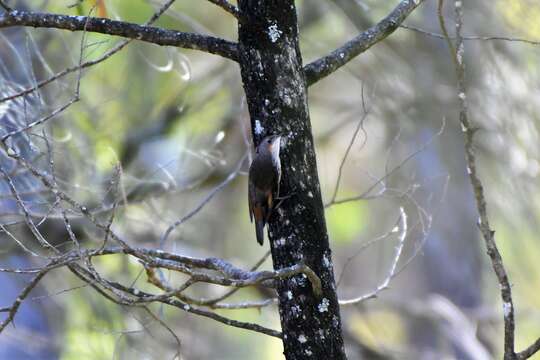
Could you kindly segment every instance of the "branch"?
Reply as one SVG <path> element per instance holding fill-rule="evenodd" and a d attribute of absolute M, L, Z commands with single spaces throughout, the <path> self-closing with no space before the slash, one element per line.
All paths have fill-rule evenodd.
<path fill-rule="evenodd" d="M 467 166 L 467 172 L 472 186 L 479 215 L 478 226 L 484 240 L 488 255 L 499 284 L 503 306 L 504 324 L 504 360 L 512 360 L 517 358 L 515 351 L 515 326 L 514 309 L 509 279 L 494 238 L 495 232 L 491 229 L 487 212 L 487 205 L 483 185 L 478 175 L 474 144 L 474 135 L 478 129 L 471 122 L 468 117 L 468 106 L 465 83 L 464 40 L 461 33 L 463 24 L 463 5 L 462 0 L 456 0 L 454 4 L 456 23 L 455 47 L 449 37 L 442 11 L 444 0 L 439 0 L 438 7 L 438 14 L 441 30 L 448 44 L 455 67 L 457 79 L 457 94 L 460 107 L 459 117 L 465 140 L 465 154 Z M 530 353 L 526 350 L 523 354 L 523 358 L 531 355 L 538 350 L 539 345 Z"/>
<path fill-rule="evenodd" d="M 108 281 L 104 279 L 98 279 L 87 270 L 80 268 L 76 269 L 83 272 L 78 274 L 77 271 L 74 272 L 80 279 L 92 286 L 109 300 L 117 304 L 134 307 L 139 307 L 143 304 L 156 301 L 165 304 L 173 306 L 190 313 L 209 318 L 229 326 L 250 330 L 274 337 L 281 338 L 282 336 L 281 332 L 267 328 L 258 324 L 239 321 L 222 316 L 216 313 L 195 307 L 173 298 L 167 297 L 154 296 L 145 292 L 131 287 L 127 287 L 117 283 Z M 98 284 L 113 292 L 116 297 L 110 296 L 96 285 Z"/>
<path fill-rule="evenodd" d="M 12 100 L 19 97 L 27 95 L 60 78 L 75 71 L 79 71 L 84 68 L 90 67 L 100 63 L 106 60 L 118 52 L 131 43 L 134 39 L 127 39 L 120 42 L 115 46 L 96 59 L 80 63 L 80 64 L 65 69 L 53 75 L 46 79 L 39 81 L 35 85 L 4 97 L 0 99 L 0 103 Z M 143 25 L 151 25 L 172 5 L 175 0 L 169 0 L 161 6 Z"/>
<path fill-rule="evenodd" d="M 406 165 L 411 160 L 424 151 L 432 144 L 435 139 L 442 135 L 446 126 L 446 120 L 443 118 L 439 131 L 435 134 L 417 149 L 406 157 L 397 165 L 390 170 L 387 170 L 383 176 L 379 178 L 363 192 L 361 194 L 345 198 L 332 200 L 324 205 L 326 208 L 354 201 L 372 199 L 386 193 L 389 189 L 385 183 L 388 178 Z M 373 194 L 371 193 L 381 184 L 382 189 Z"/>
<path fill-rule="evenodd" d="M 338 170 L 338 174 L 336 182 L 333 193 L 331 199 L 328 203 L 335 203 L 336 199 L 338 193 L 343 171 L 344 166 L 348 156 L 356 140 L 358 134 L 361 129 L 363 133 L 364 139 L 361 148 L 363 148 L 367 141 L 367 134 L 364 128 L 364 123 L 369 113 L 366 109 L 364 95 L 364 87 L 362 84 L 361 95 L 362 105 L 363 111 L 363 115 L 357 125 L 354 131 L 351 139 L 341 160 Z"/>
<path fill-rule="evenodd" d="M 0 334 L 4 330 L 7 325 L 12 322 L 20 306 L 25 299 L 29 294 L 37 285 L 44 276 L 49 270 L 47 269 L 42 269 L 20 293 L 10 308 L 1 308 L 2 312 L 8 312 L 8 316 L 0 325 Z"/>
<path fill-rule="evenodd" d="M 11 12 L 0 15 L 0 28 L 19 26 L 25 26 L 39 28 L 51 28 L 75 31 L 84 31 L 93 32 L 139 40 L 163 46 L 172 46 L 207 52 L 237 61 L 238 57 L 236 43 L 222 39 L 210 36 L 165 29 L 126 22 L 101 18 L 42 13 L 12 10 Z"/>
<path fill-rule="evenodd" d="M 385 38 L 395 31 L 414 9 L 420 5 L 424 0 L 402 0 L 398 6 L 385 18 L 359 35 L 328 55 L 308 64 L 304 68 L 305 78 L 308 86 L 309 86 L 334 72 L 354 58 Z"/>
<path fill-rule="evenodd" d="M 5 11 L 9 12 L 13 11 L 13 9 L 4 3 L 5 2 L 0 0 L 0 7 L 1 7 L 6 10 Z"/>
<path fill-rule="evenodd" d="M 183 224 L 197 214 L 209 201 L 233 180 L 234 180 L 239 173 L 242 168 L 243 164 L 248 156 L 249 150 L 241 159 L 232 173 L 229 174 L 226 179 L 219 184 L 211 191 L 208 194 L 198 205 L 187 214 L 182 217 L 169 226 L 166 230 L 162 236 L 160 240 L 160 247 L 163 247 L 168 238 L 173 231 L 178 227 Z"/>
<path fill-rule="evenodd" d="M 238 8 L 226 0 L 207 0 L 217 6 L 221 7 L 224 10 L 232 15 L 236 18 L 240 18 L 240 13 Z"/>
<path fill-rule="evenodd" d="M 540 338 L 538 338 L 534 343 L 527 348 L 521 352 L 516 354 L 517 358 L 517 359 L 521 360 L 523 359 L 527 359 L 531 357 L 537 352 L 540 350 Z"/>
<path fill-rule="evenodd" d="M 400 211 L 400 227 L 399 242 L 396 248 L 394 257 L 387 275 L 380 285 L 377 286 L 377 288 L 370 292 L 361 296 L 355 298 L 344 300 L 340 300 L 339 303 L 341 305 L 347 305 L 356 304 L 364 301 L 370 299 L 377 297 L 380 292 L 389 288 L 390 281 L 397 275 L 397 265 L 400 259 L 407 235 L 408 229 L 407 220 L 407 216 L 403 208 L 401 206 Z"/>
<path fill-rule="evenodd" d="M 533 40 L 521 38 L 515 38 L 503 36 L 488 36 L 470 35 L 468 36 L 462 36 L 462 40 L 469 41 L 500 41 L 515 42 L 519 42 L 532 45 L 540 45 L 540 41 Z M 432 32 L 419 28 L 407 25 L 400 25 L 401 28 L 415 32 L 424 35 L 440 39 L 446 39 L 444 35 L 438 33 Z M 449 39 L 456 39 L 450 36 Z"/>

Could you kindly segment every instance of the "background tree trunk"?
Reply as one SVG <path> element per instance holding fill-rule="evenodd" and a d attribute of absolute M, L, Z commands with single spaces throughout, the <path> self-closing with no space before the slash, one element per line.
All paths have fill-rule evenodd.
<path fill-rule="evenodd" d="M 282 169 L 281 196 L 294 195 L 283 202 L 270 221 L 269 232 L 274 268 L 278 269 L 298 263 L 304 263 L 317 273 L 322 282 L 323 293 L 321 297 L 314 296 L 308 279 L 300 276 L 280 281 L 277 287 L 285 357 L 289 359 L 345 359 L 338 302 L 318 176 L 314 146 L 309 116 L 306 87 L 299 48 L 296 10 L 293 0 L 268 1 L 242 0 L 238 2 L 242 17 L 239 23 L 239 57 L 243 82 L 249 108 L 255 145 L 267 134 L 283 134 L 286 138 L 286 144 L 281 153 Z"/>

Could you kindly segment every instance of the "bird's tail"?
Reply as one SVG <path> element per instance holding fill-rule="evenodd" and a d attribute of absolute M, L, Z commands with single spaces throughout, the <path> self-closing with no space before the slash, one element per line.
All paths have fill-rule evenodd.
<path fill-rule="evenodd" d="M 256 220 L 255 223 L 256 230 L 256 234 L 257 242 L 261 245 L 263 245 L 264 237 L 264 226 L 265 224 L 263 220 Z"/>

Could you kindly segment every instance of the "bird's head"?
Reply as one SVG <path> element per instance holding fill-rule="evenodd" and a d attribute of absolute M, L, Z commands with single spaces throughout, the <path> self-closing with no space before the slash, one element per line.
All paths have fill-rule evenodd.
<path fill-rule="evenodd" d="M 264 138 L 259 145 L 257 149 L 257 154 L 271 154 L 273 158 L 279 159 L 279 154 L 281 142 L 281 135 L 271 135 Z"/>

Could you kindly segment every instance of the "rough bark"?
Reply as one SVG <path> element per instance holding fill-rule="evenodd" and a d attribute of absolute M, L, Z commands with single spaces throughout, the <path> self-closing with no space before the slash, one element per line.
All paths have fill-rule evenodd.
<path fill-rule="evenodd" d="M 309 281 L 302 275 L 280 281 L 277 286 L 285 356 L 289 359 L 345 359 L 340 317 L 330 251 L 316 164 L 316 159 L 308 109 L 306 85 L 299 48 L 296 11 L 293 0 L 239 0 L 239 7 L 242 21 L 239 26 L 239 62 L 250 114 L 255 145 L 267 134 L 283 134 L 287 139 L 281 153 L 282 168 L 281 195 L 290 195 L 272 215 L 269 226 L 269 236 L 275 270 L 300 263 L 306 264 L 321 278 L 323 291 L 320 297 L 314 295 Z"/>
<path fill-rule="evenodd" d="M 93 32 L 129 38 L 164 46 L 173 46 L 203 51 L 225 57 L 235 61 L 237 54 L 236 44 L 226 40 L 210 36 L 176 31 L 103 18 L 54 14 L 13 10 L 10 12 L 0 13 L 0 28 L 4 28 L 16 26 L 23 26 L 39 28 L 48 28 L 63 29 L 73 31 L 82 31 Z"/>

